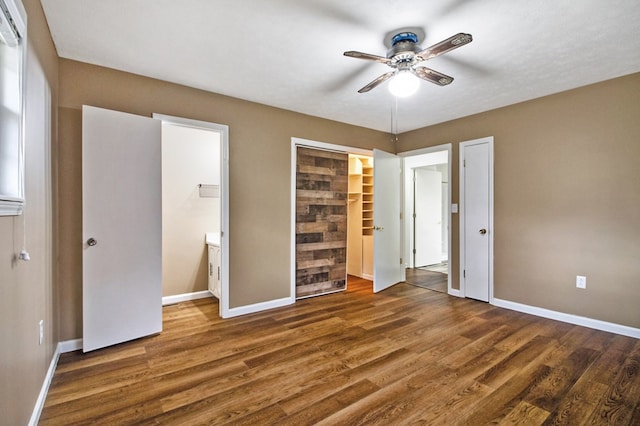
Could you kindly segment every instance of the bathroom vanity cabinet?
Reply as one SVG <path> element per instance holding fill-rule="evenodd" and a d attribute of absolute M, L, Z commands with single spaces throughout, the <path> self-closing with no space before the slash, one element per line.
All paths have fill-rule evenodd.
<path fill-rule="evenodd" d="M 220 239 L 215 237 L 217 236 L 211 232 L 206 235 L 206 241 L 208 249 L 208 289 L 214 296 L 220 300 L 221 296 L 221 266 L 220 243 Z"/>

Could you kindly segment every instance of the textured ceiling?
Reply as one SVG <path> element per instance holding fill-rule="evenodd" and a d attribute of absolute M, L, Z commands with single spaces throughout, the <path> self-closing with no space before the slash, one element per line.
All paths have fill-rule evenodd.
<path fill-rule="evenodd" d="M 402 132 L 640 71 L 640 0 L 543 0 L 529 1 L 495 0 L 184 0 L 41 0 L 58 53 L 62 57 L 117 69 L 269 105 L 383 131 Z M 452 84 L 442 87 L 423 81 L 414 97 L 398 100 L 396 117 L 396 102 L 384 83 L 369 93 L 359 94 L 357 90 L 389 69 L 386 65 L 342 56 L 349 49 L 385 56 L 384 36 L 392 30 L 404 27 L 420 27 L 427 33 L 424 48 L 461 31 L 473 35 L 474 42 L 423 64 L 455 78 Z"/>

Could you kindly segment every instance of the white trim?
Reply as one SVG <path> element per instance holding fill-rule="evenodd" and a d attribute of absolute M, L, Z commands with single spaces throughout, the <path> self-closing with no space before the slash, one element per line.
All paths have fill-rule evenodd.
<path fill-rule="evenodd" d="M 494 298 L 491 304 L 498 307 L 512 310 L 541 317 L 568 323 L 617 334 L 640 339 L 640 329 L 609 322 L 551 310 L 547 309 L 523 304 L 502 299 Z"/>
<path fill-rule="evenodd" d="M 209 290 L 204 290 L 206 291 L 201 291 L 189 293 L 167 296 L 162 297 L 162 305 L 164 306 L 171 305 L 179 303 L 186 301 L 198 300 L 203 298 L 214 297 Z"/>
<path fill-rule="evenodd" d="M 468 146 L 487 143 L 489 147 L 489 218 L 488 230 L 489 242 L 489 303 L 493 303 L 494 281 L 494 214 L 494 153 L 493 136 L 486 137 L 462 142 L 459 145 L 459 262 L 459 290 L 461 297 L 466 297 L 464 274 L 465 264 L 465 242 L 464 215 L 465 211 L 464 202 L 465 189 L 464 180 L 464 171 L 465 149 Z"/>
<path fill-rule="evenodd" d="M 448 244 L 447 242 L 449 268 L 447 282 L 447 291 L 449 295 L 460 297 L 460 291 L 452 288 L 451 260 L 452 258 L 452 213 L 451 208 L 452 200 L 452 163 L 453 149 L 451 143 L 441 145 L 402 152 L 396 155 L 403 158 L 403 193 L 402 207 L 403 217 L 407 218 L 407 191 L 405 187 L 407 180 L 406 176 L 408 176 L 405 169 L 405 164 L 406 160 L 412 157 L 443 151 L 447 151 L 448 171 L 448 204 L 447 208 L 448 220 Z M 413 265 L 413 258 L 412 254 L 413 242 L 411 236 L 412 220 L 404 220 L 403 226 L 404 230 L 402 247 L 403 251 L 402 256 L 405 261 L 405 267 Z M 410 200 L 414 199 L 411 195 Z"/>
<path fill-rule="evenodd" d="M 58 343 L 51 360 L 49 367 L 47 371 L 39 394 L 37 399 L 30 419 L 28 423 L 29 426 L 35 426 L 37 425 L 45 403 L 49 388 L 55 372 L 61 351 L 61 343 Z"/>
<path fill-rule="evenodd" d="M 59 346 L 60 353 L 65 353 L 72 352 L 77 350 L 81 350 L 83 347 L 83 339 L 74 339 L 72 340 L 62 341 L 58 343 L 58 348 Z"/>
<path fill-rule="evenodd" d="M 242 306 L 234 308 L 229 309 L 228 315 L 223 318 L 229 318 L 249 314 L 290 305 L 295 303 L 295 298 L 282 298 L 254 304 Z"/>
<path fill-rule="evenodd" d="M 363 273 L 361 278 L 371 281 L 373 281 L 374 277 L 374 276 L 369 274 L 365 274 Z"/>
<path fill-rule="evenodd" d="M 465 296 L 463 292 L 461 290 L 457 289 L 449 288 L 448 290 L 448 294 L 452 296 L 457 297 L 464 298 Z"/>
<path fill-rule="evenodd" d="M 4 200 L 0 200 L 0 216 L 13 216 L 22 215 L 24 208 L 24 200 L 20 200 L 12 201 Z"/>
<path fill-rule="evenodd" d="M 328 150 L 332 151 L 341 152 L 358 155 L 372 156 L 374 152 L 370 149 L 365 149 L 346 146 L 322 142 L 300 138 L 292 137 L 292 146 L 303 146 Z"/>
<path fill-rule="evenodd" d="M 230 238 L 229 229 L 229 132 L 229 127 L 225 125 L 209 122 L 153 113 L 153 118 L 172 124 L 209 130 L 218 131 L 221 137 L 221 181 L 220 185 L 221 191 L 221 239 L 220 244 L 221 268 L 221 296 L 219 306 L 219 313 L 220 317 L 225 318 L 230 317 L 229 298 L 229 244 Z"/>
<path fill-rule="evenodd" d="M 295 237 L 296 213 L 296 179 L 297 151 L 296 147 L 300 146 L 327 150 L 351 154 L 373 156 L 372 150 L 351 147 L 310 140 L 295 137 L 291 137 L 291 186 L 290 239 L 290 297 L 295 303 L 296 297 L 296 270 L 295 266 L 296 260 L 296 241 Z M 373 276 L 369 279 L 373 281 Z"/>

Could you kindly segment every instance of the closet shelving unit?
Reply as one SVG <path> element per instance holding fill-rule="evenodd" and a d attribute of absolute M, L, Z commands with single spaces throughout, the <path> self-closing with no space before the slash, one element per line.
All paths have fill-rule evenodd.
<path fill-rule="evenodd" d="M 373 201 L 374 197 L 373 176 L 373 158 L 365 156 L 349 155 L 349 199 L 348 222 L 347 251 L 347 274 L 369 279 L 373 279 L 373 232 L 374 228 L 373 215 Z"/>

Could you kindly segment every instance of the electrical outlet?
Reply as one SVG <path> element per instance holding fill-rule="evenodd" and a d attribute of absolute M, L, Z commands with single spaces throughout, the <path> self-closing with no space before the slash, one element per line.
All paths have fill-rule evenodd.
<path fill-rule="evenodd" d="M 44 337 L 44 320 L 40 320 L 39 323 L 39 344 L 42 345 Z"/>
<path fill-rule="evenodd" d="M 576 286 L 577 288 L 586 289 L 586 276 L 578 276 L 580 275 L 576 276 Z"/>

